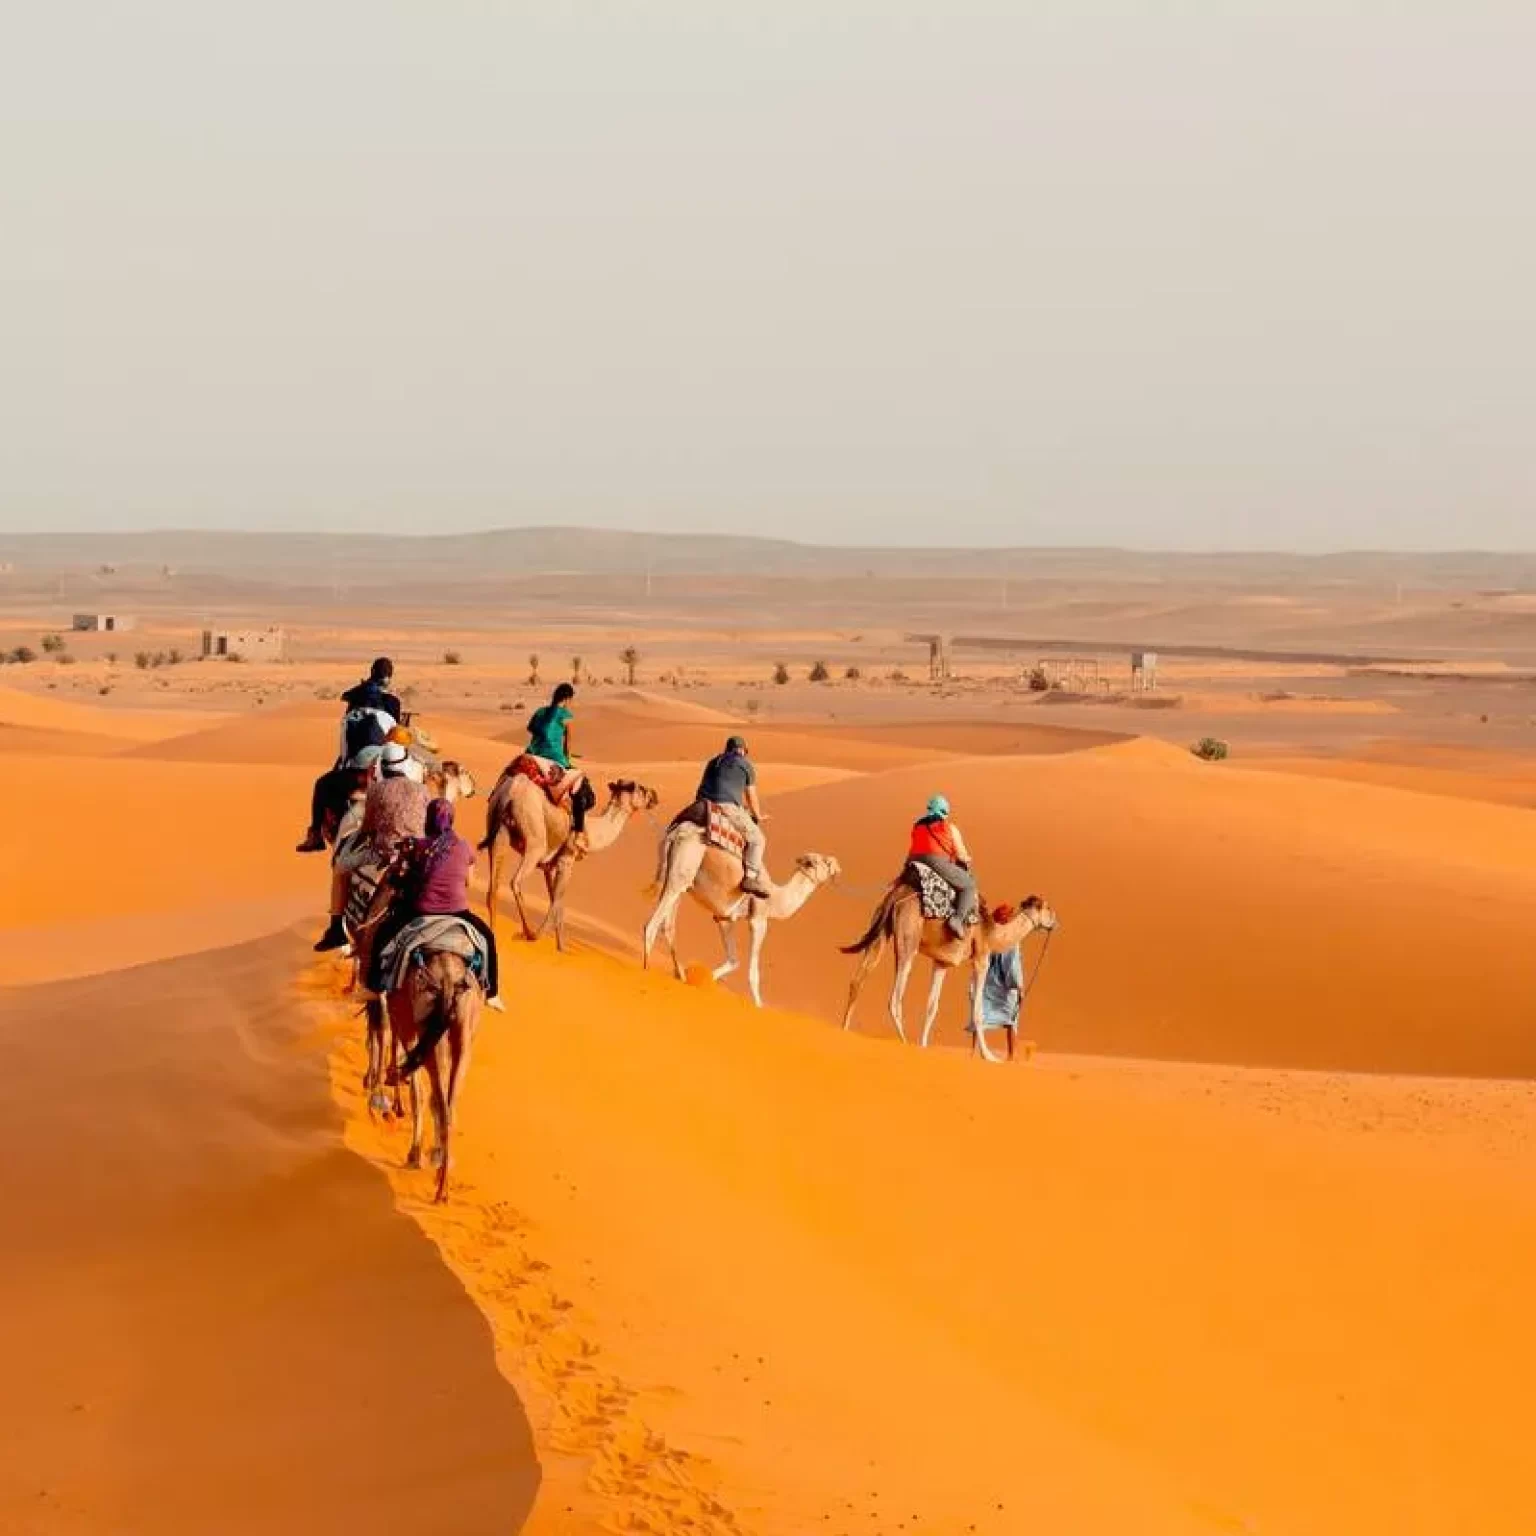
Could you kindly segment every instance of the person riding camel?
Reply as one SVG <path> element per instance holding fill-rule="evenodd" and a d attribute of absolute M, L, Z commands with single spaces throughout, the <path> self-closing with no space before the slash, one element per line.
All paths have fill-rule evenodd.
<path fill-rule="evenodd" d="M 716 807 L 722 818 L 740 834 L 743 840 L 743 870 L 742 889 L 751 896 L 765 898 L 769 896 L 764 867 L 766 837 L 762 829 L 764 817 L 758 792 L 755 768 L 749 757 L 745 738 L 733 735 L 727 741 L 723 752 L 705 764 L 695 801 Z"/>
<path fill-rule="evenodd" d="M 950 818 L 950 806 L 944 795 L 935 795 L 928 801 L 925 812 L 913 825 L 908 855 L 908 862 L 924 865 L 954 890 L 956 899 L 948 920 L 950 930 L 958 938 L 964 938 L 967 925 L 978 903 L 977 882 L 970 871 L 971 856 L 958 827 Z"/>
<path fill-rule="evenodd" d="M 575 687 L 564 681 L 554 689 L 549 703 L 534 711 L 528 721 L 528 754 L 560 768 L 562 776 L 548 791 L 552 799 L 569 801 L 571 822 L 571 841 L 577 852 L 585 852 L 587 845 L 585 826 L 587 812 L 596 804 L 596 796 L 583 772 L 575 767 L 572 729 L 573 713 L 568 706 L 575 700 Z"/>
<path fill-rule="evenodd" d="M 321 852 L 327 847 L 325 832 L 344 814 L 347 800 L 356 783 L 361 756 L 367 749 L 382 747 L 401 720 L 403 709 L 400 699 L 388 690 L 393 678 L 393 663 L 388 657 L 379 657 L 372 663 L 368 677 L 346 691 L 341 698 L 347 708 L 341 723 L 338 755 L 331 769 L 317 778 L 313 787 L 310 820 L 305 837 L 297 846 L 298 852 Z"/>
<path fill-rule="evenodd" d="M 381 990 L 383 953 L 393 938 L 413 919 L 424 916 L 452 916 L 468 924 L 486 941 L 487 967 L 484 983 L 487 1005 L 500 1010 L 499 971 L 495 931 L 469 908 L 468 882 L 478 855 L 473 845 L 454 831 L 454 807 L 451 801 L 440 798 L 430 801 L 425 812 L 424 835 L 401 844 L 395 857 L 400 875 L 399 894 L 378 929 L 373 946 L 373 969 L 366 982 L 372 992 Z M 408 1058 L 401 1071 L 406 1075 L 420 1065 L 437 1041 L 421 1039 L 412 1054 L 420 1053 L 414 1067 Z"/>
<path fill-rule="evenodd" d="M 397 743 L 387 743 L 378 756 L 379 778 L 368 788 L 358 839 L 345 856 L 336 860 L 336 868 L 343 876 L 367 864 L 388 865 L 403 842 L 424 836 L 429 795 L 424 786 L 410 778 L 410 757 L 407 748 Z M 345 946 L 348 940 L 341 914 L 345 909 L 345 881 L 340 881 L 340 907 L 333 893 L 333 909 L 327 929 L 314 947 L 319 953 Z"/>

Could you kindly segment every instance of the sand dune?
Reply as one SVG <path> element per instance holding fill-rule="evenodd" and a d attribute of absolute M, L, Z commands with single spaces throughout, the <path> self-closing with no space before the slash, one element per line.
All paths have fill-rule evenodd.
<path fill-rule="evenodd" d="M 283 938 L 100 979 L 0 994 L 7 1052 L 0 1107 L 9 1134 L 27 1149 L 27 1177 L 12 1180 L 4 1213 L 6 1264 L 0 1268 L 0 1346 L 7 1363 L 7 1390 L 0 1398 L 0 1530 L 101 1536 L 446 1531 L 502 1536 L 519 1528 L 539 1481 L 527 1420 L 486 1349 L 484 1322 L 408 1221 L 393 1212 L 384 1180 L 341 1148 L 318 1043 L 286 998 L 303 949 Z"/>
<path fill-rule="evenodd" d="M 0 725 L 112 738 L 130 742 L 156 742 L 205 727 L 211 722 L 226 718 L 222 715 L 189 710 L 115 709 L 82 704 L 0 686 Z"/>
<path fill-rule="evenodd" d="M 26 1164 L 8 1205 L 0 1338 L 13 1372 L 0 1423 L 13 1451 L 0 1475 L 0 1529 L 77 1536 L 223 1531 L 518 1530 L 535 1491 L 531 1417 L 545 1476 L 529 1536 L 656 1533 L 1169 1536 L 1522 1536 L 1534 1525 L 1520 1393 L 1534 1366 L 1528 1086 L 1254 1070 L 1253 1063 L 1410 1072 L 1531 1074 L 1536 821 L 1515 807 L 1192 758 L 1181 745 L 1025 726 L 752 723 L 778 872 L 803 848 L 837 854 L 846 880 L 770 934 L 768 997 L 801 1011 L 756 1013 L 731 989 L 682 986 L 633 964 L 660 824 L 689 794 L 724 728 L 640 697 L 581 711 L 592 768 L 633 772 L 663 792 L 663 808 L 577 872 L 573 929 L 589 951 L 561 957 L 504 938 L 509 1015 L 487 1018 L 460 1123 L 454 1203 L 424 1207 L 425 1176 L 398 1169 L 403 1137 L 360 1111 L 356 1012 L 291 922 L 324 905 L 325 862 L 293 854 L 312 775 L 334 743 L 335 703 L 306 699 L 159 740 L 89 728 L 101 711 L 31 716 L 0 694 L 20 743 L 80 745 L 74 755 L 0 752 L 0 783 L 18 813 L 0 849 L 0 981 L 111 973 L 0 993 L 10 1058 L 0 1097 Z M 852 962 L 839 955 L 902 860 L 907 824 L 936 789 L 951 798 L 994 900 L 1046 892 L 1064 920 L 1026 1019 L 1044 1054 L 1011 1071 L 896 1046 L 881 1016 L 882 971 L 850 1036 L 834 1027 Z M 514 749 L 486 716 L 445 710 L 427 725 L 488 782 Z M 684 950 L 712 961 L 718 943 L 699 913 L 684 911 Z M 1068 1053 L 1247 1063 L 1241 1070 Z M 958 1044 L 959 986 L 950 989 L 943 1038 Z"/>
<path fill-rule="evenodd" d="M 1212 1061 L 1480 1075 L 1526 1074 L 1536 1069 L 1536 1047 L 1522 1021 L 1536 986 L 1536 957 L 1521 937 L 1536 889 L 1536 824 L 1520 810 L 1298 776 L 1204 765 L 1167 745 L 1142 741 L 1069 756 L 948 761 L 776 795 L 766 770 L 773 869 L 783 875 L 796 852 L 813 850 L 838 856 L 846 878 L 772 933 L 765 975 L 772 1000 L 837 1019 L 852 966 L 835 948 L 859 935 L 884 883 L 900 868 L 908 825 L 934 790 L 946 792 L 978 858 L 985 893 L 995 901 L 1042 892 L 1063 918 L 1034 1008 L 1033 1031 L 1053 1048 Z M 649 904 L 642 892 L 654 858 L 654 838 L 639 829 L 603 858 L 603 878 L 583 874 L 579 902 L 622 931 L 638 934 Z M 686 954 L 714 962 L 719 946 L 702 915 L 685 907 L 681 926 Z M 860 1013 L 861 1028 L 882 1033 L 883 971 Z M 957 1041 L 963 1003 L 957 986 L 945 1002 L 946 1038 Z"/>
<path fill-rule="evenodd" d="M 755 1013 L 730 998 L 638 977 L 624 964 L 511 947 L 515 1014 L 485 1030 L 463 1115 L 462 1201 L 443 1215 L 419 1205 L 419 1173 L 395 1183 L 492 1321 L 509 1367 L 590 1471 L 584 1489 L 597 1527 L 795 1535 L 808 1531 L 1223 1533 L 1332 1536 L 1523 1533 L 1536 1513 L 1526 1482 L 1518 1385 L 1536 1364 L 1523 1284 L 1532 1264 L 1525 1089 L 1458 1084 L 1451 1117 L 1424 1125 L 1422 1085 L 1185 1070 L 1120 1074 L 1081 1067 L 985 1071 L 957 1057 L 888 1050 L 797 1016 Z M 366 1125 L 355 1102 L 356 1044 L 348 1044 L 336 1078 L 360 1150 L 395 1163 L 401 1136 Z"/>

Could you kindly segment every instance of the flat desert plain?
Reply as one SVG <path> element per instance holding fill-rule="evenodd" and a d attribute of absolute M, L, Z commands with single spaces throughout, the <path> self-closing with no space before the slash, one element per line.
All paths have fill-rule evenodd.
<path fill-rule="evenodd" d="M 1021 553 L 1015 575 L 651 573 L 376 573 L 366 591 L 319 575 L 73 564 L 0 576 L 0 650 L 38 653 L 0 670 L 0 772 L 10 823 L 0 846 L 1 1099 L 12 1152 L 0 1301 L 7 1390 L 0 1398 L 0 1530 L 62 1536 L 298 1532 L 922 1536 L 1524 1536 L 1536 1527 L 1529 1444 L 1536 1268 L 1536 602 L 1444 575 L 1348 581 L 1250 560 L 1237 572 L 1076 563 L 1034 580 Z M 361 1026 L 344 961 L 311 953 L 328 894 L 325 860 L 295 854 L 312 779 L 334 752 L 339 692 L 384 652 L 422 725 L 481 781 L 460 822 L 477 839 L 489 789 L 554 681 L 576 676 L 578 747 L 597 780 L 639 779 L 661 802 L 575 871 L 569 953 L 525 942 L 500 903 L 506 1015 L 485 1015 L 460 1111 L 450 1200 L 433 1206 L 429 1174 L 403 1169 L 404 1129 L 366 1113 Z M 885 1012 L 888 960 L 841 1031 L 853 940 L 901 863 L 908 825 L 935 791 L 951 799 L 991 902 L 1044 894 L 1061 916 L 1025 1008 L 1021 1061 L 988 1067 L 965 1050 L 962 985 L 948 986 L 933 1049 L 898 1043 Z M 836 856 L 843 875 L 768 933 L 762 1011 L 709 973 L 720 947 L 703 912 L 685 908 L 678 937 L 692 985 L 639 958 L 660 826 L 691 796 L 700 764 L 735 730 L 750 738 L 768 811 L 773 875 L 810 850 Z M 195 660 L 204 628 L 284 627 L 285 659 Z M 113 608 L 137 620 L 123 633 L 70 634 L 70 612 Z M 1132 691 L 1129 651 L 1158 650 L 1157 690 Z M 927 633 L 949 636 L 948 675 L 930 680 Z M 1188 748 L 1206 735 L 1228 743 L 1226 761 L 1202 762 Z"/>

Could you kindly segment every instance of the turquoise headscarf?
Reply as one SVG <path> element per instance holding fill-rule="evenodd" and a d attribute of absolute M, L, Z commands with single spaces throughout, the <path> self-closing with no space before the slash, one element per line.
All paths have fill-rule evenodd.
<path fill-rule="evenodd" d="M 931 817 L 948 818 L 950 811 L 950 806 L 947 798 L 942 795 L 935 795 L 927 801 L 926 814 Z"/>

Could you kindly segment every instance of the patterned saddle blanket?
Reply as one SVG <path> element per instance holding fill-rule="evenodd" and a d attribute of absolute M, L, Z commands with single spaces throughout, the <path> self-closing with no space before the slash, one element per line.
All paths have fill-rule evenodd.
<path fill-rule="evenodd" d="M 524 752 L 511 761 L 504 770 L 503 777 L 514 776 L 525 777 L 542 789 L 553 804 L 560 805 L 566 800 L 578 776 L 548 759 Z"/>
<path fill-rule="evenodd" d="M 910 861 L 905 867 L 900 881 L 918 892 L 922 914 L 925 919 L 948 919 L 954 910 L 956 903 L 956 893 L 953 887 L 926 864 Z M 979 902 L 978 908 L 972 912 L 967 925 L 973 925 L 979 921 Z"/>
<path fill-rule="evenodd" d="M 402 986 L 411 966 L 423 964 L 430 953 L 441 952 L 456 954 L 466 961 L 472 974 L 483 987 L 488 961 L 484 936 L 458 917 L 433 915 L 416 918 L 391 939 L 382 952 L 378 971 L 386 991 L 394 991 Z"/>
<path fill-rule="evenodd" d="M 746 840 L 717 803 L 696 800 L 677 814 L 669 825 L 669 830 L 682 825 L 691 825 L 702 831 L 706 843 L 739 859 L 743 857 Z"/>

